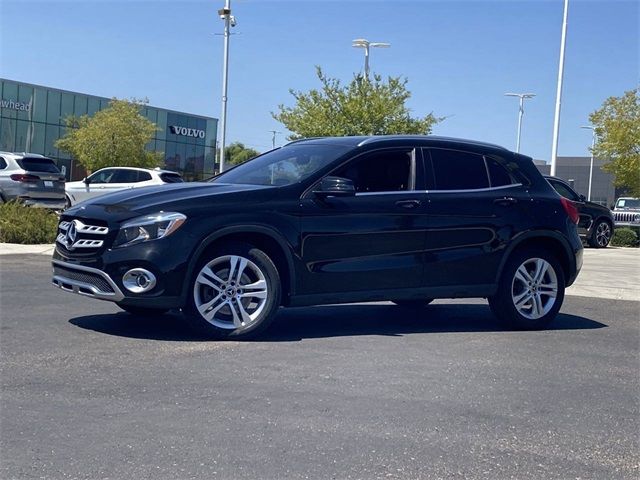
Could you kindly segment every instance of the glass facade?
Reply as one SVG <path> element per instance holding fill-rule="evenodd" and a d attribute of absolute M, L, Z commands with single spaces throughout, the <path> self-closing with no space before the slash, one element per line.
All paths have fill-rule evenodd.
<path fill-rule="evenodd" d="M 66 131 L 65 119 L 69 116 L 92 115 L 108 106 L 110 99 L 7 80 L 0 78 L 0 151 L 38 153 L 54 159 L 60 168 L 64 167 L 67 180 L 77 180 L 83 178 L 86 172 L 68 153 L 57 149 L 54 144 Z M 146 148 L 150 151 L 163 152 L 165 168 L 180 172 L 187 181 L 204 179 L 214 174 L 215 149 L 217 132 L 217 119 L 184 113 L 144 105 L 140 113 L 157 125 L 158 131 Z"/>

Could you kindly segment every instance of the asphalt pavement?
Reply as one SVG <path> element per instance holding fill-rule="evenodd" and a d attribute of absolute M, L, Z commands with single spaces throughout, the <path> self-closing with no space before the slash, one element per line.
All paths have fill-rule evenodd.
<path fill-rule="evenodd" d="M 61 292 L 50 285 L 50 264 L 46 255 L 3 255 L 0 259 L 0 341 L 2 393 L 0 415 L 0 478 L 5 479 L 290 479 L 440 479 L 636 479 L 640 477 L 640 302 L 595 297 L 567 295 L 561 314 L 548 330 L 536 332 L 506 332 L 495 322 L 484 300 L 437 301 L 421 312 L 384 303 L 319 307 L 283 310 L 261 342 L 215 342 L 196 337 L 188 331 L 177 314 L 147 319 L 120 312 L 115 305 Z M 638 275 L 633 259 L 626 275 Z"/>

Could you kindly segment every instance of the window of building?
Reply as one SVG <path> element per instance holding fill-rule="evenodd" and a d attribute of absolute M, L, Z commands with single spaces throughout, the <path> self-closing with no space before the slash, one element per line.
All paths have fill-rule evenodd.
<path fill-rule="evenodd" d="M 413 149 L 384 149 L 363 155 L 336 170 L 332 175 L 352 180 L 357 193 L 406 191 L 413 189 L 412 167 Z"/>
<path fill-rule="evenodd" d="M 93 116 L 100 108 L 100 99 L 95 97 L 89 97 L 88 99 L 87 114 L 89 116 Z"/>
<path fill-rule="evenodd" d="M 53 91 L 49 90 L 47 98 L 47 123 L 54 124 L 58 124 L 60 120 L 60 112 L 61 92 Z"/>
<path fill-rule="evenodd" d="M 2 100 L 9 102 L 18 102 L 18 85 L 12 82 L 5 81 L 2 94 Z M 17 110 L 13 108 L 6 107 L 1 110 L 3 117 L 8 118 L 17 118 Z"/>
<path fill-rule="evenodd" d="M 35 88 L 34 93 L 32 109 L 32 119 L 36 122 L 46 123 L 47 97 L 47 91 L 42 88 Z"/>
<path fill-rule="evenodd" d="M 18 102 L 27 106 L 28 110 L 17 110 L 17 119 L 29 120 L 33 117 L 31 112 L 33 96 L 34 91 L 33 87 L 26 85 L 19 85 L 18 94 L 17 98 Z"/>
<path fill-rule="evenodd" d="M 16 131 L 15 150 L 22 152 L 27 152 L 31 151 L 30 146 L 29 137 L 31 133 L 30 130 L 30 122 L 26 121 L 18 120 L 16 126 Z"/>
<path fill-rule="evenodd" d="M 74 115 L 74 95 L 70 93 L 63 92 L 61 95 L 61 107 L 60 122 L 59 120 L 60 125 L 65 125 L 67 117 Z"/>
<path fill-rule="evenodd" d="M 464 190 L 489 188 L 489 181 L 483 155 L 453 150 L 439 149 L 430 149 L 435 186 L 435 190 Z"/>
<path fill-rule="evenodd" d="M 79 95 L 75 95 L 74 108 L 73 112 L 74 116 L 79 117 L 87 114 L 88 100 L 86 96 L 78 94 Z"/>
<path fill-rule="evenodd" d="M 0 150 L 7 151 L 15 151 L 15 143 L 16 123 L 16 119 L 7 117 L 2 117 L 0 125 Z"/>
<path fill-rule="evenodd" d="M 55 146 L 55 142 L 59 137 L 59 127 L 56 125 L 46 125 L 45 132 L 45 144 L 44 155 L 51 157 L 58 158 L 58 151 Z"/>

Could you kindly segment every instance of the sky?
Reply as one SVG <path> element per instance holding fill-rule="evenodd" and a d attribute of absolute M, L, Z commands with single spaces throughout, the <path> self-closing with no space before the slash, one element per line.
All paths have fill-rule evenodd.
<path fill-rule="evenodd" d="M 227 142 L 239 141 L 262 152 L 272 147 L 272 130 L 283 132 L 276 135 L 276 146 L 286 142 L 287 130 L 270 116 L 280 105 L 293 106 L 293 98 L 288 90 L 306 91 L 320 86 L 314 66 L 321 66 L 326 75 L 348 82 L 363 69 L 364 51 L 350 46 L 355 37 L 392 44 L 389 49 L 371 49 L 371 71 L 380 75 L 407 78 L 411 97 L 407 103 L 415 117 L 430 114 L 447 118 L 434 128 L 433 134 L 487 141 L 515 150 L 518 113 L 518 99 L 503 96 L 507 92 L 532 92 L 537 97 L 526 101 L 520 152 L 548 162 L 551 155 L 563 9 L 563 0 L 439 1 L 311 1 L 231 0 L 231 8 L 237 22 L 230 40 Z M 223 23 L 216 13 L 225 1 L 148 0 L 144 1 L 62 1 L 0 0 L 0 77 L 106 97 L 149 98 L 149 105 L 220 118 L 222 89 Z M 588 117 L 607 98 L 637 87 L 640 80 L 640 1 L 596 0 L 570 0 L 558 155 L 563 156 L 588 156 L 592 133 L 579 127 L 588 124 Z"/>

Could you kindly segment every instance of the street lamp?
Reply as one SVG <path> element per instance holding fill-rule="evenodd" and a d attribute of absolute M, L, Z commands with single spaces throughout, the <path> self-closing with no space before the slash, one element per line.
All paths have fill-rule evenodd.
<path fill-rule="evenodd" d="M 554 127 L 552 145 L 551 164 L 550 173 L 551 177 L 556 175 L 559 130 L 560 126 L 560 116 L 563 78 L 565 51 L 567 26 L 568 8 L 568 0 L 564 0 L 564 8 L 562 29 L 561 38 L 560 54 L 557 85 L 556 99 L 554 119 Z"/>
<path fill-rule="evenodd" d="M 351 47 L 359 48 L 363 48 L 365 53 L 364 76 L 368 81 L 369 75 L 369 49 L 373 47 L 384 48 L 390 47 L 390 43 L 376 42 L 370 42 L 365 39 L 354 39 Z"/>
<path fill-rule="evenodd" d="M 225 161 L 225 150 L 226 128 L 227 106 L 228 63 L 229 51 L 229 45 L 230 27 L 236 25 L 236 21 L 235 17 L 231 15 L 230 0 L 225 0 L 225 5 L 223 9 L 218 10 L 218 15 L 225 23 L 224 27 L 223 68 L 222 95 L 221 131 L 220 150 L 219 156 L 220 160 L 220 172 L 224 171 Z"/>
<path fill-rule="evenodd" d="M 276 136 L 277 134 L 281 134 L 282 132 L 274 130 L 271 130 L 268 132 L 272 133 L 272 148 L 275 149 L 275 144 Z"/>
<path fill-rule="evenodd" d="M 587 129 L 592 131 L 592 142 L 591 153 L 590 166 L 589 175 L 588 192 L 587 201 L 591 201 L 592 182 L 593 170 L 594 159 L 594 155 L 593 151 L 595 146 L 596 140 L 596 132 L 594 126 L 581 126 L 582 129 Z"/>
<path fill-rule="evenodd" d="M 519 107 L 518 126 L 517 137 L 516 152 L 519 153 L 520 151 L 520 143 L 521 135 L 522 119 L 524 112 L 524 99 L 529 99 L 535 97 L 535 94 L 531 93 L 505 93 L 505 96 L 519 97 Z"/>

